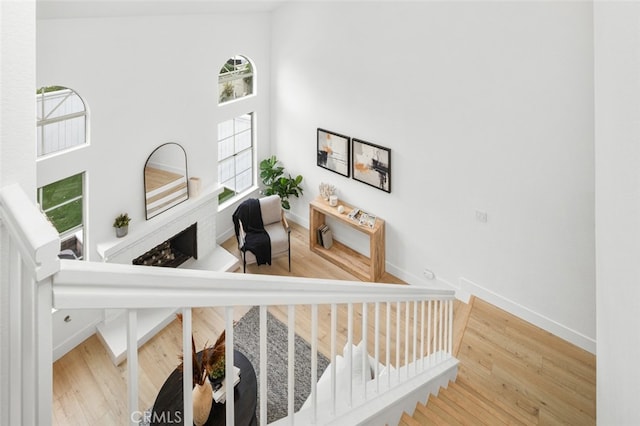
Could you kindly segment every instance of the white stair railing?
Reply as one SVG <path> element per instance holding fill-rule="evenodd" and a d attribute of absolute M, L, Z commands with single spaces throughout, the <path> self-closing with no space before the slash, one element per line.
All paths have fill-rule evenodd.
<path fill-rule="evenodd" d="M 314 355 L 318 347 L 318 306 L 326 306 L 332 314 L 326 321 L 331 324 L 332 405 L 321 410 L 314 385 L 311 392 L 311 414 L 300 415 L 307 421 L 323 423 L 352 410 L 418 376 L 437 364 L 452 360 L 452 292 L 411 286 L 276 276 L 179 269 L 153 268 L 141 266 L 70 261 L 62 260 L 60 271 L 53 278 L 54 307 L 61 309 L 72 309 L 80 307 L 87 309 L 128 309 L 131 313 L 138 309 L 172 307 L 183 310 L 184 354 L 191 351 L 191 322 L 189 309 L 199 307 L 221 307 L 225 309 L 227 350 L 227 357 L 233 357 L 233 315 L 235 306 L 260 306 L 262 318 L 269 306 L 286 306 L 288 329 L 288 379 L 287 424 L 295 418 L 293 397 L 295 350 L 294 343 L 295 329 L 303 322 L 296 320 L 296 306 L 310 305 L 310 343 Z M 337 398 L 336 375 L 338 305 L 347 311 L 346 375 L 358 375 L 361 379 L 347 382 L 346 399 Z M 382 309 L 387 318 L 385 354 L 383 366 L 396 370 L 382 381 L 376 373 L 376 381 L 365 381 L 364 358 L 373 353 L 373 367 L 378 374 L 380 368 L 382 341 L 376 337 L 382 334 L 379 315 Z M 352 352 L 356 334 L 360 334 L 366 351 L 362 352 L 362 374 L 355 374 Z M 260 381 L 260 422 L 266 425 L 266 386 Z M 260 361 L 262 371 L 266 371 L 266 341 L 261 341 Z M 130 348 L 128 365 L 137 369 L 137 349 Z M 185 363 L 184 389 L 191 389 L 191 371 Z M 233 404 L 226 403 L 227 421 L 234 419 Z M 130 394 L 130 411 L 137 411 L 137 395 Z M 391 362 L 390 338 L 395 340 L 395 363 Z M 191 392 L 184 392 L 185 407 L 191 407 Z M 313 355 L 311 370 L 316 371 L 318 358 Z M 374 338 L 370 340 L 361 330 L 370 330 Z M 232 364 L 227 363 L 228 377 L 232 377 Z M 185 410 L 184 416 L 188 423 L 190 411 Z M 389 323 L 393 320 L 396 326 L 395 334 Z M 134 380 L 138 373 L 130 373 L 130 380 Z M 134 393 L 136 386 L 129 385 L 130 391 Z M 315 384 L 318 377 L 312 376 L 311 381 Z M 354 319 L 356 311 L 362 320 Z M 267 328 L 261 323 L 261 331 Z"/>
<path fill-rule="evenodd" d="M 191 353 L 192 307 L 223 307 L 225 313 L 226 357 L 233 360 L 233 308 L 240 306 L 260 306 L 260 371 L 266 372 L 268 368 L 266 344 L 266 313 L 269 306 L 288 306 L 288 386 L 287 417 L 273 423 L 322 424 L 333 422 L 355 424 L 363 423 L 405 395 L 415 391 L 437 372 L 449 371 L 458 364 L 451 355 L 452 344 L 453 292 L 417 287 L 278 276 L 258 275 L 87 262 L 57 260 L 59 240 L 54 230 L 19 187 L 2 189 L 0 193 L 0 217 L 11 255 L 9 277 L 12 310 L 10 314 L 12 375 L 7 390 L 11 388 L 10 424 L 50 424 L 52 404 L 51 308 L 66 309 L 128 309 L 128 395 L 129 413 L 138 412 L 138 349 L 135 335 L 138 309 L 171 307 L 183 313 L 183 353 Z M 296 308 L 301 305 L 311 306 L 310 333 L 312 352 L 310 408 L 295 413 L 293 396 L 295 352 L 294 342 L 295 328 L 305 321 L 296 320 Z M 373 354 L 375 379 L 348 380 L 346 396 L 337 386 L 338 327 L 343 325 L 347 315 L 346 376 L 353 377 L 352 347 L 359 328 L 365 350 L 362 354 L 362 366 L 369 353 Z M 318 329 L 323 320 L 330 324 L 330 369 L 331 395 L 327 401 L 319 398 L 317 384 Z M 192 380 L 191 357 L 184 358 L 183 391 L 184 407 L 192 407 Z M 267 380 L 259 380 L 260 422 L 267 425 Z M 227 424 L 234 424 L 234 398 L 229 398 L 225 408 Z M 193 412 L 188 408 L 181 413 L 185 424 L 191 424 Z M 226 377 L 233 377 L 233 363 L 226 363 Z M 382 310 L 385 316 L 384 327 L 385 339 L 380 339 Z M 321 307 L 331 313 L 319 321 L 318 312 Z M 130 415 L 131 424 L 137 424 L 137 419 Z M 370 328 L 373 339 L 368 338 Z"/>

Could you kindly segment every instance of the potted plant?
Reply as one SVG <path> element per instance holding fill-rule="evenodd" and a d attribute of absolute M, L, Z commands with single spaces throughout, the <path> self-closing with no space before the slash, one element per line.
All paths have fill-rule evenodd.
<path fill-rule="evenodd" d="M 260 163 L 260 177 L 265 187 L 264 195 L 269 195 L 278 194 L 281 199 L 282 207 L 287 210 L 290 210 L 289 196 L 293 196 L 298 197 L 303 194 L 303 189 L 300 185 L 303 179 L 300 174 L 294 178 L 289 174 L 284 177 L 284 167 L 280 166 L 276 156 L 272 156 L 264 159 Z"/>
<path fill-rule="evenodd" d="M 124 237 L 128 232 L 128 225 L 131 220 L 127 213 L 122 213 L 116 217 L 114 221 L 113 226 L 116 230 L 116 236 L 119 238 Z"/>
<path fill-rule="evenodd" d="M 225 332 L 224 330 L 214 344 L 209 350 L 207 355 L 204 359 L 204 367 L 210 382 L 214 391 L 217 390 L 225 376 L 226 367 L 225 358 L 226 343 Z"/>

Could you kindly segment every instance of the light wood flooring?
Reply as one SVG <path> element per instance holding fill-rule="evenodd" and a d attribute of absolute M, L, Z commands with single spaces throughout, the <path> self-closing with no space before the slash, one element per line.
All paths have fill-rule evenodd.
<path fill-rule="evenodd" d="M 595 424 L 595 357 L 480 300 L 475 300 L 473 304 L 454 302 L 454 350 L 460 360 L 459 381 L 469 382 L 488 398 L 500 401 L 504 405 L 510 405 L 532 424 L 584 424 Z M 114 366 L 99 340 L 94 335 L 56 362 L 53 369 L 54 389 L 53 419 L 55 425 L 114 425 L 128 423 L 126 376 L 126 361 L 118 367 Z M 181 326 L 175 321 L 140 348 L 139 403 L 141 409 L 151 407 L 161 385 L 177 364 L 182 342 Z M 287 257 L 275 259 L 272 266 L 248 265 L 248 273 L 298 276 L 357 281 L 355 277 L 309 251 L 308 231 L 292 222 L 292 272 L 287 271 Z M 216 308 L 194 309 L 193 316 L 194 337 L 198 348 L 215 340 L 224 327 L 224 313 Z M 319 306 L 319 351 L 330 356 L 330 327 L 323 325 L 328 323 L 328 307 Z M 310 334 L 310 308 L 303 306 L 296 309 L 296 332 L 308 340 Z M 339 305 L 338 348 L 346 341 L 346 307 Z M 354 343 L 361 338 L 361 308 L 354 308 Z M 286 323 L 287 312 L 285 307 L 271 307 L 270 312 Z M 373 321 L 372 306 L 369 306 L 369 347 L 371 352 L 373 341 L 371 327 Z M 233 254 L 236 250 L 235 237 L 222 244 Z M 249 307 L 234 309 L 234 319 L 240 319 Z M 396 277 L 386 274 L 383 282 L 402 284 Z M 382 325 L 386 314 L 383 310 L 381 317 Z M 404 343 L 400 351 L 403 358 Z"/>

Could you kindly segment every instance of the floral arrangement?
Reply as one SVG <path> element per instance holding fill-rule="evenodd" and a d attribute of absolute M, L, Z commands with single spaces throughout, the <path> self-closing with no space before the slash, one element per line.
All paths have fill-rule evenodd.
<path fill-rule="evenodd" d="M 319 188 L 320 193 L 321 197 L 325 200 L 329 200 L 330 196 L 335 194 L 336 190 L 336 186 L 326 183 L 320 183 Z"/>

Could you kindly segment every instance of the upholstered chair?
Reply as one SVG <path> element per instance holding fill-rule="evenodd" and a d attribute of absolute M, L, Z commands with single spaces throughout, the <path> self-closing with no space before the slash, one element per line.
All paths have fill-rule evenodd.
<path fill-rule="evenodd" d="M 290 233 L 290 228 L 281 205 L 281 201 L 279 195 L 271 195 L 259 199 L 263 225 L 265 230 L 269 235 L 271 247 L 271 259 L 285 255 L 288 255 L 288 267 L 291 272 Z M 245 251 L 240 249 L 244 244 L 246 234 L 240 219 L 239 247 L 243 263 L 243 271 L 246 272 L 246 265 L 256 263 L 256 258 L 255 254 L 248 250 Z"/>

